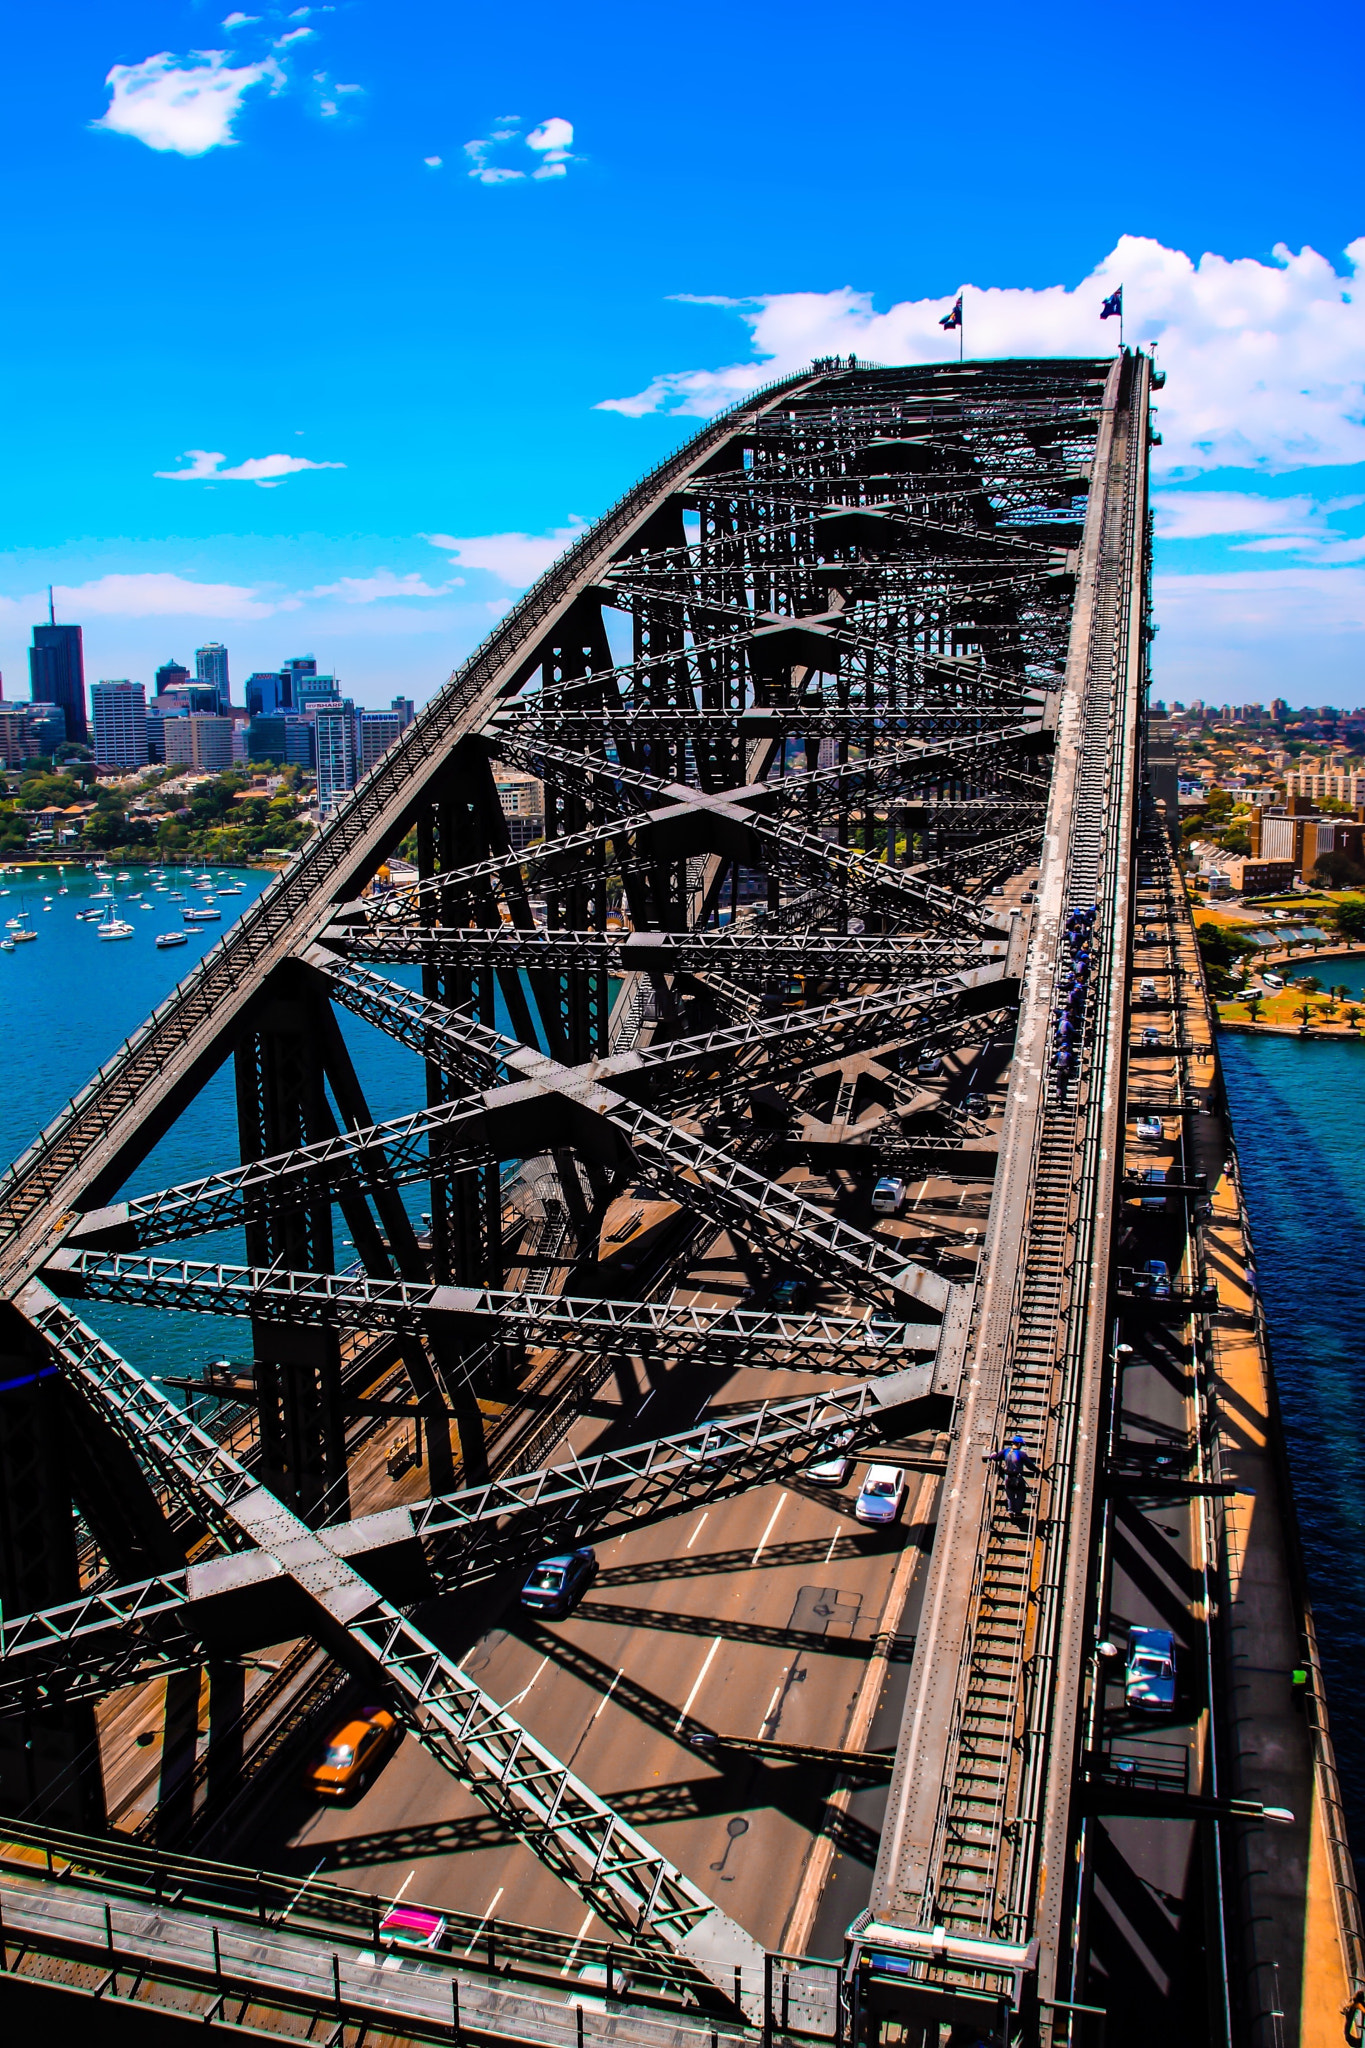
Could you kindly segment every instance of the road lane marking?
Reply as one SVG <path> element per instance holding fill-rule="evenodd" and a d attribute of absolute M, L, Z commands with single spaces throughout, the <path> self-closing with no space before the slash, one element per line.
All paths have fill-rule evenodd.
<path fill-rule="evenodd" d="M 491 1900 L 478 1924 L 464 1953 L 466 1957 L 471 1954 L 483 1931 L 505 1891 L 505 1886 L 500 1885 Z"/>
<path fill-rule="evenodd" d="M 673 1730 L 675 1734 L 680 1731 L 696 1699 L 723 1638 L 718 1635 L 713 1641 L 695 1681 L 679 1713 Z"/>
<path fill-rule="evenodd" d="M 929 1179 L 927 1176 L 922 1183 L 920 1188 L 913 1201 L 912 1208 L 917 1208 L 925 1193 L 929 1185 Z"/>
<path fill-rule="evenodd" d="M 595 1909 L 590 1909 L 578 1931 L 562 1968 L 562 1974 L 567 1975 L 571 1971 L 580 1947 L 587 1934 L 595 1915 Z"/>
<path fill-rule="evenodd" d="M 771 1719 L 775 1708 L 782 1694 L 787 1675 L 785 1670 L 775 1687 L 760 1725 L 759 1735 L 761 1735 Z"/>
<path fill-rule="evenodd" d="M 618 1669 L 590 1719 L 589 1726 L 599 1717 L 608 1703 L 616 1686 L 623 1674 L 623 1669 Z"/>
<path fill-rule="evenodd" d="M 751 1558 L 751 1566 L 756 1565 L 788 1497 L 788 1493 L 785 1489 L 780 1496 L 767 1525 Z"/>
<path fill-rule="evenodd" d="M 401 1887 L 390 1902 L 391 1907 L 398 1904 L 404 1895 L 415 1874 L 415 1864 L 410 1870 Z"/>
<path fill-rule="evenodd" d="M 699 1521 L 685 1548 L 690 1551 L 698 1538 L 709 1516 L 709 1510 L 703 1512 Z"/>
<path fill-rule="evenodd" d="M 503 1704 L 503 1710 L 506 1711 L 520 1704 L 526 1698 L 538 1680 L 550 1660 L 548 1654 L 542 1660 L 531 1678 L 518 1694 Z"/>
<path fill-rule="evenodd" d="M 831 1561 L 835 1549 L 842 1534 L 842 1530 L 836 1530 L 831 1539 L 829 1547 L 823 1560 L 826 1564 Z"/>

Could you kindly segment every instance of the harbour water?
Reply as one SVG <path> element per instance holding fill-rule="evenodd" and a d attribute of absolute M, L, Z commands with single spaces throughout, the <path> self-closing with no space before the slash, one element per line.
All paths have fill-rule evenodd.
<path fill-rule="evenodd" d="M 1365 1101 L 1365 1043 L 1224 1033 L 1220 1048 L 1254 1241 L 1256 1273 L 1267 1321 L 1352 1840 L 1359 1857 L 1365 1846 L 1365 1698 L 1359 1676 L 1365 1637 L 1365 1488 L 1362 1484 L 1361 1406 L 1365 1396 L 1365 1304 L 1361 1284 L 1361 1251 L 1365 1222 L 1365 1150 L 1361 1114 Z M 1323 965 L 1317 978 L 1361 988 L 1359 963 Z"/>
<path fill-rule="evenodd" d="M 147 868 L 129 868 L 126 883 L 81 868 L 58 877 L 54 868 L 0 877 L 0 932 L 23 911 L 39 938 L 0 956 L 0 1016 L 7 1059 L 7 1084 L 0 1089 L 0 1166 L 10 1163 L 231 926 L 272 878 L 264 869 L 191 870 L 241 894 L 212 895 L 222 921 L 193 927 L 182 924 L 182 911 L 210 906 L 209 896 L 183 871 L 167 870 L 165 892 L 155 892 Z M 156 1374 L 196 1372 L 209 1359 L 249 1355 L 245 1325 L 235 1319 L 168 1315 L 98 1304 L 83 1310 L 86 1319 L 144 1370 Z M 238 1158 L 233 1080 L 230 1061 L 205 1087 L 194 1106 L 139 1167 L 124 1192 L 134 1193 L 174 1184 L 235 1164 Z M 344 1016 L 341 1023 L 376 1121 L 410 1111 L 424 1100 L 420 1061 L 382 1035 Z M 113 891 L 113 914 L 135 927 L 128 939 L 104 940 L 77 913 L 101 910 L 105 887 Z M 242 1260 L 239 1234 L 189 1241 L 183 1251 L 190 1258 Z M 186 946 L 158 951 L 155 936 L 179 928 L 191 933 Z M 410 1189 L 414 1215 L 426 1200 L 425 1189 Z M 338 1258 L 352 1256 L 339 1234 Z"/>
<path fill-rule="evenodd" d="M 1365 1397 L 1365 1307 L 1360 1270 L 1365 1221 L 1365 1043 L 1227 1034 L 1219 1041 L 1254 1235 L 1257 1273 L 1268 1322 L 1353 1841 L 1365 1846 L 1365 1696 L 1359 1673 L 1365 1638 L 1365 1495 L 1361 1467 L 1361 1405 Z M 0 1089 L 0 1164 L 13 1159 L 258 894 L 270 877 L 258 869 L 213 878 L 243 884 L 243 895 L 215 898 L 223 918 L 174 951 L 157 951 L 153 935 L 180 926 L 182 905 L 159 893 L 145 912 L 128 898 L 151 892 L 145 869 L 114 887 L 117 912 L 136 927 L 127 941 L 103 941 L 75 912 L 92 908 L 101 880 L 82 870 L 67 875 L 68 896 L 48 871 L 0 879 L 0 926 L 26 908 L 39 940 L 0 956 L 0 1010 L 7 1058 L 7 1085 Z M 245 1329 L 229 1319 L 164 1316 L 100 1305 L 88 1319 L 150 1372 L 184 1373 L 217 1356 L 245 1355 Z M 236 1161 L 231 1072 L 223 1069 L 131 1180 L 129 1192 L 167 1185 Z M 401 1114 L 422 1100 L 422 1077 L 416 1057 L 348 1018 L 342 1023 L 376 1119 Z M 1365 959 L 1297 968 L 1365 994 Z M 241 1259 L 240 1237 L 187 1245 L 191 1256 Z M 202 900 L 185 876 L 168 878 L 192 908 Z"/>

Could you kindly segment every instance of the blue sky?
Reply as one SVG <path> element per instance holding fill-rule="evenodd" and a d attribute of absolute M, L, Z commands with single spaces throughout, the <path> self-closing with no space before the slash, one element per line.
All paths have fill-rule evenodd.
<path fill-rule="evenodd" d="M 952 348 L 936 317 L 965 285 L 969 353 L 1101 352 L 1114 344 L 1098 298 L 1123 281 L 1130 341 L 1156 338 L 1170 378 L 1162 400 L 1158 678 L 1167 695 L 1365 703 L 1365 322 L 1360 14 L 1331 0 L 1307 19 L 1257 5 L 1115 12 L 892 6 L 476 7 L 409 0 L 236 10 L 179 0 L 73 1 L 12 16 L 0 131 L 8 185 L 0 650 L 6 695 L 27 695 L 26 643 L 44 585 L 85 628 L 88 675 L 136 677 L 214 637 L 230 645 L 234 677 L 312 651 L 364 702 L 430 694 L 573 528 L 745 387 L 835 347 L 887 361 L 930 359 Z"/>

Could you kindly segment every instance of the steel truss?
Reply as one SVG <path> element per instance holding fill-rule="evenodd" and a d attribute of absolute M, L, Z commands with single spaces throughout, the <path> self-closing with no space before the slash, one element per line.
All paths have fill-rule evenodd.
<path fill-rule="evenodd" d="M 396 1580 L 431 1596 L 494 1581 L 556 1548 L 608 1535 L 619 1527 L 653 1524 L 794 1476 L 838 1442 L 856 1448 L 888 1425 L 903 1428 L 947 1410 L 934 1391 L 932 1367 L 898 1365 L 882 1381 L 776 1402 L 670 1436 L 425 1501 L 415 1507 L 321 1528 L 318 1539 L 339 1557 L 364 1560 L 376 1581 Z M 98 1697 L 121 1685 L 196 1662 L 223 1626 L 217 1610 L 279 1574 L 266 1551 L 227 1551 L 219 1563 L 164 1573 L 23 1616 L 7 1626 L 0 1641 L 0 1700 L 38 1685 L 68 1698 Z M 235 1615 L 230 1623 L 236 1650 L 259 1645 L 250 1623 Z M 302 1631 L 310 1627 L 310 1611 L 301 1603 L 290 1618 Z M 278 1607 L 259 1626 L 280 1626 Z M 421 1544 L 421 1564 L 415 1569 L 411 1551 Z"/>
<path fill-rule="evenodd" d="M 348 1488 L 340 1343 L 373 1334 L 396 1346 L 423 1414 L 457 1422 L 464 1491 L 443 1490 L 411 1523 L 429 1573 L 494 1573 L 561 1531 L 612 1528 L 790 1470 L 835 1427 L 872 1428 L 896 1385 L 952 1391 L 968 1303 L 941 1275 L 906 1258 L 902 1241 L 831 1215 L 787 1185 L 781 1125 L 759 1118 L 821 1071 L 875 1062 L 894 1103 L 906 1092 L 896 1062 L 917 1046 L 977 1045 L 1014 1002 L 1009 922 L 988 889 L 1038 862 L 1103 374 L 1097 365 L 1016 363 L 918 371 L 810 372 L 741 403 L 643 481 L 541 579 L 292 864 L 0 1181 L 0 1278 L 10 1351 L 46 1386 L 54 1364 L 122 1458 L 128 1445 L 156 1477 L 134 1532 L 109 1479 L 100 1542 L 116 1587 L 85 1603 L 72 1544 L 47 1548 L 45 1572 L 0 1564 L 6 1669 L 30 1656 L 53 1690 L 24 1711 L 55 1727 L 63 1691 L 166 1665 L 185 1531 L 208 1531 L 229 1570 L 248 1551 L 293 1587 L 329 1648 L 378 1667 L 418 1737 L 613 1925 L 704 1960 L 716 1979 L 757 1953 L 745 1934 L 452 1665 L 329 1539 Z M 515 1399 L 519 1360 L 534 1349 L 686 1366 L 702 1352 L 733 1362 L 876 1374 L 864 1385 L 769 1408 L 748 1438 L 728 1424 L 703 1447 L 640 1446 L 586 1480 L 542 1473 L 489 1493 L 478 1395 Z M 605 1206 L 626 1187 L 658 1191 L 774 1262 L 797 1262 L 827 1289 L 821 1309 L 795 1319 L 678 1304 L 666 1273 L 647 1302 L 507 1290 L 501 1170 L 549 1151 L 586 1281 Z M 261 1438 L 259 1469 L 238 1465 L 55 1299 L 64 1292 L 250 1318 Z M 181 1186 L 123 1198 L 132 1172 L 229 1057 L 235 1066 L 241 1154 Z M 425 1063 L 425 1104 L 377 1122 L 339 1035 L 337 1006 L 418 1049 Z M 7 1454 L 68 1511 L 56 1407 L 42 1394 Z M 544 839 L 514 848 L 496 789 L 497 763 L 531 770 L 545 785 Z M 243 1233 L 245 1258 L 192 1262 L 152 1251 L 224 1229 Z M 369 886 L 414 830 L 420 871 L 413 885 Z M 430 1189 L 431 1237 L 415 1234 L 403 1188 Z M 373 971 L 386 963 L 421 967 L 420 994 Z M 334 1272 L 338 1216 L 359 1257 L 354 1271 Z"/>

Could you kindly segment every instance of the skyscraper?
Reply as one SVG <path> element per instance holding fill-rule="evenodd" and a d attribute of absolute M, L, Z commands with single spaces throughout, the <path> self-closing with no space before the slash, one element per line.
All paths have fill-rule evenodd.
<path fill-rule="evenodd" d="M 200 681 L 213 684 L 217 692 L 217 711 L 223 715 L 228 715 L 230 708 L 230 692 L 227 648 L 221 643 L 210 643 L 196 651 L 196 676 Z"/>
<path fill-rule="evenodd" d="M 98 764 L 131 769 L 146 765 L 149 758 L 145 690 L 143 685 L 126 680 L 100 680 L 91 687 L 95 758 Z"/>
<path fill-rule="evenodd" d="M 87 742 L 88 734 L 85 695 L 82 630 L 80 625 L 57 625 L 50 590 L 49 595 L 49 623 L 33 627 L 33 644 L 30 651 L 31 700 L 61 705 L 66 717 L 66 736 L 70 741 Z"/>
<path fill-rule="evenodd" d="M 173 658 L 158 668 L 155 674 L 155 694 L 160 697 L 173 690 L 181 689 L 190 682 L 190 671 Z"/>
<path fill-rule="evenodd" d="M 299 678 L 317 675 L 317 662 L 313 656 L 289 658 L 282 666 L 280 674 L 285 693 L 282 699 L 282 708 L 297 710 L 300 702 L 298 690 Z"/>
<path fill-rule="evenodd" d="M 249 719 L 259 716 L 274 716 L 287 707 L 291 701 L 285 692 L 284 678 L 279 672 L 257 671 L 248 676 L 244 689 L 244 702 Z"/>
<path fill-rule="evenodd" d="M 415 715 L 414 700 L 397 695 L 391 702 L 391 710 L 398 715 L 400 722 L 400 731 L 405 729 L 413 722 Z"/>

